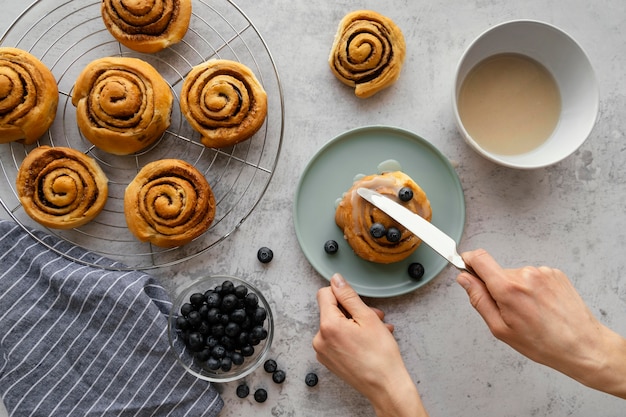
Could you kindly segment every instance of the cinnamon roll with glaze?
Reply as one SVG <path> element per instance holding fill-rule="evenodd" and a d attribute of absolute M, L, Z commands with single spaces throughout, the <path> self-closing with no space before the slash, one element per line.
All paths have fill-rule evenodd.
<path fill-rule="evenodd" d="M 181 111 L 193 128 L 202 135 L 201 141 L 205 146 L 219 148 L 234 145 L 251 137 L 260 129 L 264 122 L 267 114 L 267 94 L 251 70 L 246 66 L 238 62 L 227 60 L 211 60 L 193 68 L 184 81 L 180 99 Z"/>
<path fill-rule="evenodd" d="M 413 253 L 421 243 L 420 239 L 386 214 L 358 195 L 356 191 L 359 187 L 372 189 L 396 201 L 415 213 L 430 221 L 432 217 L 432 211 L 429 200 L 423 190 L 408 175 L 398 171 L 366 176 L 356 181 L 350 189 L 345 193 L 336 210 L 335 215 L 336 224 L 343 230 L 345 239 L 359 257 L 368 261 L 385 264 L 401 261 Z"/>
<path fill-rule="evenodd" d="M 94 159 L 72 148 L 40 146 L 29 153 L 20 166 L 16 180 L 16 187 L 19 199 L 26 213 L 33 219 L 46 227 L 60 229 L 68 229 L 82 226 L 96 217 L 103 209 L 108 197 L 108 178 Z"/>
<path fill-rule="evenodd" d="M 330 68 L 336 77 L 345 84 L 355 88 L 355 95 L 361 98 L 366 98 L 371 96 L 394 83 L 400 75 L 406 52 L 406 47 L 404 37 L 401 31 L 392 20 L 373 11 L 365 10 L 360 10 L 348 14 L 341 21 L 334 39 L 329 59 Z"/>
<path fill-rule="evenodd" d="M 49 128 L 55 119 L 59 97 L 57 83 L 51 71 L 38 59 L 30 53 L 16 48 L 6 47 L 0 47 L 0 143 L 19 141 L 25 144 L 31 144 L 37 141 Z"/>
<path fill-rule="evenodd" d="M 77 123 L 84 136 L 97 147 L 109 153 L 120 155 L 128 155 L 139 151 L 154 143 L 170 125 L 173 97 L 170 87 L 154 67 L 141 59 L 124 57 L 106 57 L 91 62 L 81 73 L 76 82 L 72 97 L 72 104 L 77 107 Z"/>
<path fill-rule="evenodd" d="M 165 159 L 146 164 L 126 188 L 124 200 L 124 209 L 126 221 L 129 229 L 138 239 L 144 242 L 148 241 L 157 246 L 164 247 L 173 247 L 183 245 L 204 233 L 210 226 L 215 216 L 216 206 L 213 192 L 206 179 L 195 167 L 184 161 L 176 159 Z"/>
<path fill-rule="evenodd" d="M 136 51 L 146 53 L 154 53 L 164 49 L 182 40 L 188 29 L 192 11 L 191 0 L 102 0 L 101 7 L 101 13 L 105 26 L 115 39 L 127 47 Z"/>

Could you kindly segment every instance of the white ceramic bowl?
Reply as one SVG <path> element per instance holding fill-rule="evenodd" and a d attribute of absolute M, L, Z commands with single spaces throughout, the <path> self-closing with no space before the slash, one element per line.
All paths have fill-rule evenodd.
<path fill-rule="evenodd" d="M 516 20 L 500 24 L 487 30 L 476 38 L 462 55 L 457 67 L 453 93 L 453 109 L 459 131 L 469 145 L 484 157 L 496 163 L 512 168 L 529 169 L 541 168 L 559 162 L 577 150 L 588 137 L 595 123 L 598 114 L 599 96 L 598 87 L 594 72 L 588 57 L 575 40 L 561 30 L 549 24 L 531 20 Z M 554 77 L 561 96 L 561 111 L 559 120 L 551 136 L 540 146 L 525 153 L 513 155 L 497 154 L 486 150 L 468 133 L 459 115 L 458 100 L 463 81 L 473 67 L 488 57 L 503 53 L 521 54 L 533 59 L 543 65 Z"/>

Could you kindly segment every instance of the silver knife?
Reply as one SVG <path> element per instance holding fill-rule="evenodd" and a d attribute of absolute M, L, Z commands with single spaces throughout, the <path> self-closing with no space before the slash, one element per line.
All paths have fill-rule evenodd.
<path fill-rule="evenodd" d="M 357 189 L 358 194 L 402 225 L 418 237 L 435 251 L 458 269 L 469 273 L 477 277 L 479 277 L 470 266 L 466 265 L 463 259 L 458 253 L 456 243 L 453 239 L 435 226 L 430 222 L 398 203 L 390 199 L 375 191 L 362 187 Z"/>

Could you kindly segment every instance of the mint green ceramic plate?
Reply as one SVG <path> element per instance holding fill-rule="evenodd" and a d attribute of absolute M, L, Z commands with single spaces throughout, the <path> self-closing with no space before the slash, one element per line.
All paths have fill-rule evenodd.
<path fill-rule="evenodd" d="M 411 132 L 397 128 L 381 126 L 372 126 L 351 130 L 336 137 L 319 150 L 306 167 L 299 181 L 295 200 L 294 213 L 295 230 L 302 251 L 313 267 L 327 280 L 336 272 L 342 273 L 360 295 L 370 297 L 392 297 L 410 292 L 426 284 L 433 279 L 447 266 L 447 262 L 424 243 L 406 260 L 393 264 L 385 265 L 368 262 L 356 256 L 343 237 L 343 233 L 336 225 L 334 219 L 336 200 L 350 188 L 356 175 L 377 173 L 379 163 L 391 159 L 398 161 L 404 171 L 420 185 L 430 200 L 433 212 L 432 222 L 459 243 L 464 228 L 465 218 L 464 196 L 458 176 L 446 157 L 429 142 Z M 421 262 L 426 272 L 420 281 L 409 277 L 407 269 L 411 262 Z M 329 238 L 339 242 L 339 251 L 333 255 L 325 254 L 324 244 Z"/>

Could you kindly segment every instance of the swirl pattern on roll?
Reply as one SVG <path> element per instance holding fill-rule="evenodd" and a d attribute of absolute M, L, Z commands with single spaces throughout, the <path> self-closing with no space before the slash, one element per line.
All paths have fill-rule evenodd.
<path fill-rule="evenodd" d="M 367 10 L 359 10 L 346 15 L 340 22 L 331 50 L 329 61 L 330 68 L 337 78 L 345 84 L 355 88 L 355 94 L 361 98 L 366 98 L 371 96 L 394 83 L 399 77 L 406 53 L 406 46 L 402 32 L 392 20 L 375 12 Z"/>
<path fill-rule="evenodd" d="M 212 190 L 204 176 L 192 165 L 184 161 L 176 159 L 164 159 L 150 163 L 143 167 L 126 189 L 124 200 L 124 211 L 129 230 L 141 241 L 148 242 L 161 247 L 172 247 L 184 245 L 202 234 L 209 228 L 215 216 L 216 204 Z"/>
<path fill-rule="evenodd" d="M 121 155 L 128 155 L 139 151 L 154 143 L 169 128 L 173 101 L 173 95 L 169 86 L 155 68 L 146 62 L 137 58 L 117 57 L 106 57 L 91 62 L 81 73 L 76 82 L 71 102 L 77 107 L 77 120 L 79 128 L 85 137 L 98 148 L 111 153 Z"/>
<path fill-rule="evenodd" d="M 58 101 L 58 89 L 56 81 L 52 73 L 39 59 L 27 52 L 19 49 L 3 46 L 0 50 L 0 143 L 6 143 L 14 141 L 20 141 L 26 144 L 31 144 L 37 141 L 51 126 L 56 116 Z"/>
<path fill-rule="evenodd" d="M 171 45 L 179 42 L 185 35 L 188 29 L 192 10 L 191 0 L 102 0 L 101 7 L 101 13 L 105 25 L 114 38 L 127 47 L 136 51 L 147 53 L 154 53 L 166 48 Z"/>
<path fill-rule="evenodd" d="M 90 157 L 74 149 L 61 147 L 40 146 L 29 153 L 20 166 L 17 174 L 16 183 L 18 196 L 27 214 L 36 221 L 47 227 L 59 229 L 67 229 L 82 226 L 96 217 L 103 209 L 108 197 L 108 179 L 96 161 Z"/>
<path fill-rule="evenodd" d="M 430 221 L 432 216 L 432 211 L 429 200 L 423 190 L 407 175 L 399 171 L 394 171 L 376 175 L 366 176 L 356 181 L 343 197 L 336 210 L 335 217 L 336 224 L 343 230 L 345 239 L 359 257 L 372 262 L 386 264 L 403 260 L 413 253 L 422 242 L 419 238 L 379 209 L 358 195 L 356 191 L 359 187 L 370 188 L 403 205 L 408 209 Z M 376 237 L 372 235 L 372 226 L 376 223 L 383 226 L 388 230 L 393 227 L 398 230 L 400 236 L 398 241 L 390 241 L 386 236 Z M 400 201 L 399 196 L 400 189 L 407 187 L 414 193 L 410 201 Z"/>
<path fill-rule="evenodd" d="M 211 60 L 193 68 L 191 72 L 185 77 L 180 98 L 181 111 L 193 128 L 202 135 L 202 142 L 205 146 L 220 148 L 230 146 L 241 142 L 251 137 L 260 129 L 264 122 L 267 114 L 267 97 L 266 93 L 254 74 L 248 67 L 238 62 L 227 60 Z"/>

